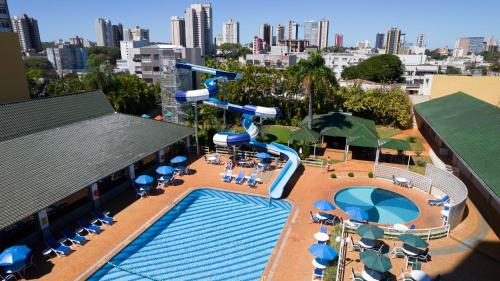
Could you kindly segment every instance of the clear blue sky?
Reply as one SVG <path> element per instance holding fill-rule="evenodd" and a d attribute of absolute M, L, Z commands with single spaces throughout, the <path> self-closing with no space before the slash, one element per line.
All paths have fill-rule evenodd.
<path fill-rule="evenodd" d="M 414 43 L 419 32 L 425 33 L 427 46 L 433 48 L 448 45 L 451 49 L 457 36 L 493 36 L 500 39 L 500 0 L 423 0 L 419 1 L 383 0 L 376 1 L 370 0 L 326 0 L 322 1 L 316 0 L 254 0 L 250 1 L 232 0 L 213 0 L 212 2 L 214 22 L 214 36 L 221 32 L 223 21 L 232 18 L 240 22 L 241 43 L 249 43 L 253 35 L 258 35 L 260 24 L 267 22 L 275 25 L 280 23 L 286 25 L 290 18 L 302 24 L 306 19 L 317 19 L 326 18 L 330 20 L 330 32 L 329 45 L 333 44 L 334 34 L 339 32 L 344 34 L 344 45 L 353 46 L 357 41 L 368 40 L 374 43 L 376 33 L 385 31 L 392 26 L 400 27 L 407 35 L 407 41 Z M 65 40 L 76 35 L 95 41 L 95 20 L 100 17 L 109 19 L 114 23 L 121 22 L 125 28 L 137 25 L 149 29 L 152 41 L 170 42 L 170 17 L 175 15 L 182 16 L 185 8 L 197 1 L 175 0 L 86 0 L 82 1 L 68 0 L 8 0 L 11 17 L 25 13 L 38 19 L 42 41 Z M 303 36 L 302 27 L 299 31 L 299 37 Z"/>

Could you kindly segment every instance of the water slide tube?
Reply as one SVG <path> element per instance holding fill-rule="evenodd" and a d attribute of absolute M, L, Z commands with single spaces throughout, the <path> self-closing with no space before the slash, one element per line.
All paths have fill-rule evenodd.
<path fill-rule="evenodd" d="M 225 82 L 231 80 L 240 80 L 242 77 L 241 73 L 228 72 L 196 65 L 184 63 L 176 63 L 177 69 L 186 69 L 192 71 L 206 73 L 217 77 L 207 79 L 204 83 L 207 88 L 176 93 L 176 101 L 181 103 L 188 102 L 199 102 L 225 110 L 242 113 L 241 123 L 245 130 L 245 133 L 220 132 L 214 135 L 213 140 L 214 144 L 221 146 L 250 145 L 260 148 L 271 154 L 288 158 L 281 172 L 269 187 L 269 194 L 271 198 L 276 199 L 281 198 L 285 186 L 292 176 L 298 166 L 300 159 L 296 151 L 287 146 L 276 143 L 266 144 L 257 141 L 256 138 L 259 133 L 259 129 L 253 122 L 253 118 L 258 117 L 266 119 L 275 119 L 281 114 L 280 109 L 276 107 L 264 107 L 252 105 L 241 106 L 221 101 L 215 97 L 218 90 L 217 81 Z"/>

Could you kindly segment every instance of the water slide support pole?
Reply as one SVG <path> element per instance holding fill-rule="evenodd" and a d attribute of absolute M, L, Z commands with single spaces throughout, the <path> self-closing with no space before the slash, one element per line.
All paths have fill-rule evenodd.
<path fill-rule="evenodd" d="M 198 138 L 198 109 L 197 102 L 194 103 L 194 107 L 195 125 L 195 134 L 196 150 L 196 154 L 199 155 L 200 153 Z"/>

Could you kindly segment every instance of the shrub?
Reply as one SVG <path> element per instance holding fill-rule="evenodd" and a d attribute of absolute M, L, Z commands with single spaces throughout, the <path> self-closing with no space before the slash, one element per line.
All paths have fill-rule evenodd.
<path fill-rule="evenodd" d="M 329 176 L 333 179 L 337 178 L 337 175 L 334 173 L 333 173 Z"/>
<path fill-rule="evenodd" d="M 354 173 L 353 172 L 349 172 L 348 175 L 348 177 L 354 177 Z"/>
<path fill-rule="evenodd" d="M 368 175 L 369 178 L 373 178 L 373 172 L 369 172 Z"/>
<path fill-rule="evenodd" d="M 311 152 L 310 146 L 309 145 L 305 145 L 301 148 L 303 148 L 303 158 L 308 158 L 310 156 Z"/>
<path fill-rule="evenodd" d="M 415 136 L 410 136 L 406 139 L 411 143 L 416 143 L 417 139 Z"/>
<path fill-rule="evenodd" d="M 423 159 L 419 157 L 416 161 L 416 165 L 420 167 L 422 167 L 426 165 L 426 161 Z"/>

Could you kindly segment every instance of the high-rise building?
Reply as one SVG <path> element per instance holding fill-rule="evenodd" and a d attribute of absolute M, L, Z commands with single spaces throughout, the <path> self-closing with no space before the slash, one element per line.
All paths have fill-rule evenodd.
<path fill-rule="evenodd" d="M 240 42 L 239 22 L 235 21 L 232 19 L 228 20 L 223 23 L 222 32 L 222 43 L 226 43 L 239 44 Z"/>
<path fill-rule="evenodd" d="M 191 4 L 191 6 L 185 10 L 185 23 L 186 45 L 189 48 L 201 48 L 202 55 L 208 53 L 212 51 L 213 37 L 213 29 L 212 12 L 212 8 L 210 2 L 205 4 Z"/>
<path fill-rule="evenodd" d="M 253 54 L 260 54 L 264 52 L 263 41 L 264 40 L 256 36 L 254 36 L 253 43 Z"/>
<path fill-rule="evenodd" d="M 88 57 L 86 48 L 79 48 L 73 45 L 67 44 L 60 44 L 55 47 L 46 49 L 47 53 L 47 58 L 54 68 L 57 73 L 61 76 L 67 73 L 72 73 L 84 70 L 87 66 L 87 59 Z"/>
<path fill-rule="evenodd" d="M 499 51 L 498 50 L 498 42 L 496 38 L 492 36 L 488 38 L 486 45 L 486 51 L 493 52 Z"/>
<path fill-rule="evenodd" d="M 178 46 L 186 46 L 185 26 L 185 22 L 184 18 L 176 16 L 172 16 L 174 17 L 171 17 L 171 40 L 173 45 Z"/>
<path fill-rule="evenodd" d="M 378 33 L 376 34 L 375 47 L 377 49 L 383 49 L 384 47 L 384 37 L 385 37 L 384 33 Z"/>
<path fill-rule="evenodd" d="M 277 42 L 285 40 L 285 26 L 280 24 L 279 23 L 276 27 L 276 36 Z"/>
<path fill-rule="evenodd" d="M 113 47 L 120 47 L 120 41 L 124 40 L 123 39 L 123 26 L 120 22 L 118 25 L 112 25 L 112 30 L 113 36 L 112 34 L 113 42 Z"/>
<path fill-rule="evenodd" d="M 370 47 L 370 41 L 366 40 L 362 41 L 358 41 L 356 45 L 357 47 L 357 49 L 369 49 Z"/>
<path fill-rule="evenodd" d="M 319 51 L 328 47 L 328 41 L 329 25 L 329 21 L 325 19 L 323 19 L 319 21 L 318 37 L 318 41 Z"/>
<path fill-rule="evenodd" d="M 310 20 L 304 22 L 304 40 L 309 41 L 309 45 L 319 47 L 319 35 L 318 37 L 319 29 L 319 22 Z"/>
<path fill-rule="evenodd" d="M 335 46 L 338 47 L 343 47 L 343 34 L 341 33 L 337 33 L 335 36 Z"/>
<path fill-rule="evenodd" d="M 12 28 L 11 23 L 9 11 L 8 7 L 7 0 L 0 0 L 0 32 L 12 32 Z"/>
<path fill-rule="evenodd" d="M 23 16 L 17 17 L 12 18 L 11 23 L 13 31 L 18 34 L 22 52 L 26 52 L 32 50 L 33 50 L 39 53 L 42 49 L 40 37 L 37 20 L 29 17 L 25 14 Z"/>
<path fill-rule="evenodd" d="M 273 33 L 272 26 L 269 24 L 265 23 L 260 26 L 260 33 L 259 39 L 260 37 L 263 41 L 265 45 L 270 46 L 272 45 L 272 41 Z"/>
<path fill-rule="evenodd" d="M 425 48 L 425 41 L 424 36 L 426 36 L 422 33 L 419 33 L 417 37 L 416 44 L 416 46 L 421 48 Z"/>
<path fill-rule="evenodd" d="M 100 46 L 104 46 L 109 47 L 113 46 L 114 42 L 113 37 L 113 30 L 112 25 L 110 20 L 100 18 L 96 20 L 96 33 L 97 45 Z"/>
<path fill-rule="evenodd" d="M 124 39 L 125 41 L 125 37 L 130 39 L 127 40 L 137 41 L 141 41 L 144 42 L 145 45 L 148 45 L 150 41 L 149 36 L 149 29 L 140 28 L 139 26 L 134 27 L 136 28 L 127 29 L 126 28 L 125 33 L 128 33 L 128 35 L 124 34 Z"/>
<path fill-rule="evenodd" d="M 288 39 L 291 40 L 298 40 L 298 31 L 299 25 L 294 21 L 289 21 L 288 29 L 289 27 L 288 34 Z"/>
<path fill-rule="evenodd" d="M 83 47 L 84 43 L 84 39 L 78 36 L 73 37 L 69 38 L 69 44 L 72 45 L 79 47 Z"/>
<path fill-rule="evenodd" d="M 388 54 L 397 54 L 399 53 L 401 34 L 401 30 L 398 28 L 392 28 L 387 31 L 385 49 L 385 53 Z"/>

